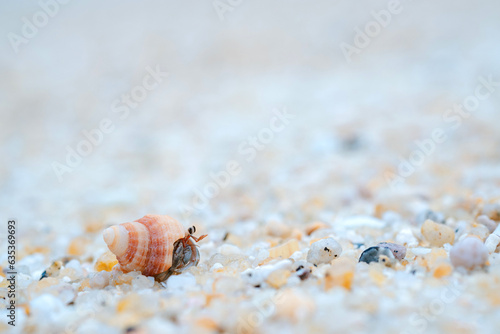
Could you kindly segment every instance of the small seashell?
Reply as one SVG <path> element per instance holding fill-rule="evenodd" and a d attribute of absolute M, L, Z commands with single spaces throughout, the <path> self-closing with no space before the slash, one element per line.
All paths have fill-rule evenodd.
<path fill-rule="evenodd" d="M 391 250 L 395 258 L 400 261 L 404 259 L 406 255 L 406 247 L 394 243 L 382 242 L 377 245 L 377 246 L 382 247 L 389 248 L 387 249 Z"/>
<path fill-rule="evenodd" d="M 488 259 L 488 251 L 484 244 L 481 241 L 481 240 L 475 237 L 467 237 L 454 245 L 450 251 L 450 260 L 454 267 L 463 267 L 470 270 L 474 269 L 476 267 L 484 266 Z"/>
<path fill-rule="evenodd" d="M 388 266 L 392 265 L 395 261 L 395 258 L 392 252 L 389 248 L 376 246 L 365 249 L 361 255 L 358 262 L 364 262 L 368 263 L 375 262 L 381 262 Z"/>
<path fill-rule="evenodd" d="M 197 265 L 199 261 L 199 251 L 193 241 L 199 241 L 205 237 L 196 238 L 191 234 L 195 232 L 194 226 L 186 231 L 181 224 L 169 216 L 155 215 L 147 215 L 135 221 L 112 226 L 103 231 L 103 238 L 111 252 L 115 254 L 119 264 L 119 269 L 126 273 L 136 270 L 147 276 L 155 276 L 161 282 L 173 274 L 177 274 L 184 269 L 193 265 Z"/>
<path fill-rule="evenodd" d="M 307 255 L 307 261 L 316 265 L 324 263 L 328 263 L 340 256 L 342 252 L 342 248 L 339 243 L 332 238 L 326 238 L 315 242 L 311 245 L 310 249 Z"/>

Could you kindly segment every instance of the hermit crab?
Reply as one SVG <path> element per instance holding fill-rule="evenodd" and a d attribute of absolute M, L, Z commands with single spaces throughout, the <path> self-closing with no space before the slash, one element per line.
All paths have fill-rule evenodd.
<path fill-rule="evenodd" d="M 157 281 L 162 282 L 172 275 L 177 274 L 190 267 L 199 263 L 200 253 L 195 243 L 203 239 L 208 235 L 203 235 L 197 238 L 193 235 L 196 231 L 195 226 L 191 227 L 186 231 L 178 221 L 166 215 L 147 215 L 138 220 L 112 226 L 104 230 L 103 238 L 111 252 L 116 255 L 118 262 L 117 269 L 126 272 L 137 270 L 147 276 L 154 276 Z"/>

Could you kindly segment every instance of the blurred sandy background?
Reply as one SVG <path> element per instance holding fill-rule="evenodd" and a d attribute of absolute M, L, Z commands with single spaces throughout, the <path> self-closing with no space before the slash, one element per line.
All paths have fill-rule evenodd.
<path fill-rule="evenodd" d="M 401 1 L 402 13 L 393 16 L 390 23 L 348 64 L 339 46 L 342 42 L 353 44 L 356 26 L 362 29 L 373 19 L 370 12 L 387 8 L 387 1 L 242 1 L 220 19 L 211 1 L 85 1 L 61 5 L 56 15 L 15 53 L 7 37 L 10 31 L 20 35 L 24 17 L 30 18 L 41 8 L 37 2 L 2 2 L 0 12 L 0 135 L 2 162 L 0 169 L 0 209 L 2 222 L 11 216 L 19 219 L 21 236 L 38 235 L 38 242 L 47 244 L 46 233 L 77 236 L 83 222 L 91 219 L 114 223 L 156 212 L 181 217 L 179 206 L 190 203 L 194 190 L 210 181 L 209 173 L 222 170 L 229 160 L 240 159 L 237 146 L 269 124 L 273 108 L 285 108 L 296 117 L 249 163 L 243 164 L 242 171 L 205 209 L 196 211 L 188 220 L 207 227 L 251 218 L 257 220 L 276 213 L 296 213 L 295 219 L 313 219 L 331 211 L 364 212 L 363 197 L 391 196 L 382 172 L 396 168 L 400 157 L 408 156 L 415 147 L 414 141 L 429 137 L 433 128 L 443 125 L 443 112 L 475 91 L 479 76 L 500 78 L 499 46 L 500 6 L 497 1 Z M 427 200 L 447 194 L 441 183 L 456 184 L 455 191 L 496 193 L 500 179 L 499 122 L 500 91 L 486 100 L 457 130 L 447 130 L 449 137 L 407 181 L 400 192 L 410 191 Z M 81 131 L 95 129 L 104 117 L 112 120 L 116 128 L 60 183 L 52 167 L 54 160 L 64 164 L 68 146 L 74 148 L 84 138 Z M 123 120 L 111 110 L 113 101 L 142 83 L 147 66 L 169 72 L 169 76 Z M 50 239 L 54 256 L 63 254 L 69 238 Z"/>

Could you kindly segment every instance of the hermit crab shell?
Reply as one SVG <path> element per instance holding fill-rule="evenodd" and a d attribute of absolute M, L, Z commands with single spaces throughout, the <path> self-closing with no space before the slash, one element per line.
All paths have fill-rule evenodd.
<path fill-rule="evenodd" d="M 171 217 L 164 215 L 147 215 L 142 218 L 135 221 L 112 226 L 103 231 L 103 237 L 104 240 L 111 252 L 115 254 L 119 264 L 119 268 L 124 272 L 128 272 L 136 270 L 140 271 L 147 276 L 154 276 L 168 270 L 172 264 L 172 258 L 175 241 L 185 237 L 187 232 L 180 223 Z"/>

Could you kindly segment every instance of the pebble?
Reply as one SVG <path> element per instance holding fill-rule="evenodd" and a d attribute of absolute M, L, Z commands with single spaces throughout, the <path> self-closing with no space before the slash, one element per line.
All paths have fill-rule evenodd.
<path fill-rule="evenodd" d="M 176 327 L 175 326 L 172 322 L 167 319 L 165 319 L 160 316 L 155 317 L 144 322 L 144 328 L 146 333 L 173 333 L 177 331 Z"/>
<path fill-rule="evenodd" d="M 349 241 L 354 244 L 363 244 L 365 240 L 363 236 L 357 233 L 353 230 L 348 230 L 347 232 L 346 230 L 344 237 Z"/>
<path fill-rule="evenodd" d="M 218 249 L 218 253 L 219 253 L 226 256 L 235 255 L 239 255 L 241 254 L 241 250 L 237 246 L 229 244 L 222 244 Z"/>
<path fill-rule="evenodd" d="M 481 224 L 477 224 L 476 226 L 472 227 L 469 233 L 471 235 L 477 236 L 479 238 L 483 241 L 489 236 L 491 232 L 489 231 L 488 227 L 485 226 Z"/>
<path fill-rule="evenodd" d="M 64 275 L 66 269 L 67 270 L 74 270 L 74 277 L 72 277 L 73 280 L 82 278 L 86 274 L 82 268 L 82 267 L 79 261 L 75 259 L 71 259 L 65 266 L 65 270 L 60 272 Z"/>
<path fill-rule="evenodd" d="M 500 224 L 491 235 L 490 233 L 485 242 L 485 245 L 489 253 L 490 254 L 494 253 L 497 247 L 500 243 Z"/>
<path fill-rule="evenodd" d="M 43 272 L 46 269 L 44 265 L 45 259 L 45 257 L 41 254 L 32 254 L 22 258 L 22 259 L 17 262 L 16 268 L 18 272 L 20 272 L 20 268 L 25 266 L 29 268 L 27 274 L 33 274 L 33 272 L 39 271 Z"/>
<path fill-rule="evenodd" d="M 490 203 L 483 206 L 482 213 L 492 219 L 496 221 L 500 220 L 500 203 Z"/>
<path fill-rule="evenodd" d="M 435 212 L 431 210 L 424 210 L 419 213 L 416 218 L 416 222 L 418 225 L 422 224 L 427 220 L 431 220 L 438 223 L 443 224 L 445 223 L 445 217 L 442 213 L 438 212 Z"/>
<path fill-rule="evenodd" d="M 460 220 L 462 221 L 458 221 L 455 226 L 455 237 L 458 241 L 464 234 L 466 234 L 469 228 L 470 228 L 469 223 L 466 222 L 466 221 Z"/>
<path fill-rule="evenodd" d="M 273 271 L 280 270 L 285 270 L 290 271 L 292 265 L 292 261 L 287 259 L 288 260 L 283 260 L 271 265 L 265 265 L 252 269 L 247 269 L 240 274 L 244 281 L 256 287 L 260 285 L 265 282 L 268 277 Z"/>
<path fill-rule="evenodd" d="M 109 285 L 110 278 L 111 274 L 106 271 L 102 271 L 97 273 L 90 279 L 89 286 L 94 289 L 102 289 L 107 286 Z"/>
<path fill-rule="evenodd" d="M 108 251 L 107 251 L 102 254 L 99 257 L 96 261 L 94 268 L 95 271 L 111 271 L 114 266 L 118 263 L 116 256 L 112 253 Z"/>
<path fill-rule="evenodd" d="M 288 237 L 291 233 L 291 230 L 289 226 L 282 222 L 281 221 L 271 220 L 266 225 L 265 230 L 266 234 L 275 237 L 284 238 Z"/>
<path fill-rule="evenodd" d="M 271 258 L 275 258 L 280 257 L 284 259 L 285 259 L 289 258 L 292 254 L 299 250 L 299 245 L 297 240 L 296 239 L 292 239 L 287 242 L 281 245 L 279 245 L 270 249 L 269 250 L 269 257 Z"/>
<path fill-rule="evenodd" d="M 421 232 L 424 237 L 432 246 L 437 247 L 441 247 L 447 243 L 453 244 L 455 236 L 454 230 L 449 226 L 437 223 L 431 220 L 426 220 L 421 228 Z"/>
<path fill-rule="evenodd" d="M 215 253 L 207 262 L 207 266 L 210 267 L 217 263 L 223 265 L 221 266 L 226 266 L 233 262 L 237 262 L 245 260 L 245 257 L 241 255 L 223 255 L 219 253 Z"/>
<path fill-rule="evenodd" d="M 273 271 L 267 276 L 266 280 L 266 284 L 267 283 L 272 287 L 277 289 L 286 284 L 289 276 L 290 276 L 290 270 L 280 269 L 278 270 Z"/>
<path fill-rule="evenodd" d="M 481 241 L 481 240 L 475 237 L 468 237 L 458 242 L 458 243 L 453 246 L 450 252 L 450 260 L 454 267 L 463 267 L 467 269 L 471 270 L 477 267 L 484 266 L 488 259 L 488 251 L 485 245 Z"/>
<path fill-rule="evenodd" d="M 302 321 L 309 318 L 314 313 L 315 309 L 315 305 L 314 301 L 311 296 L 299 290 L 293 290 L 289 289 L 282 292 L 277 299 L 276 306 L 276 316 L 278 317 L 287 319 L 287 321 L 297 322 Z"/>
<path fill-rule="evenodd" d="M 452 273 L 453 269 L 449 263 L 442 263 L 437 266 L 436 267 L 433 272 L 433 277 L 437 278 L 441 278 L 447 276 L 448 276 Z"/>
<path fill-rule="evenodd" d="M 48 322 L 52 322 L 56 320 L 61 314 L 65 309 L 64 303 L 58 298 L 50 294 L 43 294 L 36 297 L 31 300 L 29 305 L 30 309 L 31 316 L 41 319 Z"/>
<path fill-rule="evenodd" d="M 222 264 L 217 262 L 218 263 L 213 264 L 209 271 L 212 272 L 217 272 L 222 271 L 220 270 L 224 268 L 224 266 Z"/>
<path fill-rule="evenodd" d="M 252 269 L 248 269 L 242 272 L 241 275 L 242 279 L 249 284 L 255 287 L 260 286 L 265 280 L 269 272 L 266 271 L 261 268 L 263 267 L 257 267 L 259 268 Z"/>
<path fill-rule="evenodd" d="M 120 271 L 113 271 L 109 274 L 112 275 L 112 279 L 111 284 L 114 285 L 131 285 L 133 280 L 141 273 L 137 271 L 133 271 L 128 273 L 123 273 Z M 106 275 L 107 272 L 103 271 L 102 270 L 101 274 Z"/>
<path fill-rule="evenodd" d="M 324 263 L 328 263 L 340 256 L 342 252 L 342 248 L 338 242 L 332 238 L 326 238 L 315 242 L 311 245 L 310 249 L 307 255 L 307 261 L 311 263 L 316 265 Z"/>
<path fill-rule="evenodd" d="M 401 216 L 396 212 L 392 211 L 385 211 L 380 218 L 388 224 L 394 224 L 401 220 Z"/>
<path fill-rule="evenodd" d="M 28 287 L 29 293 L 31 295 L 36 295 L 41 294 L 45 291 L 52 290 L 52 287 L 56 286 L 60 283 L 59 279 L 57 279 L 52 277 L 48 277 L 46 278 L 35 283 L 35 282 Z"/>
<path fill-rule="evenodd" d="M 306 261 L 302 260 L 298 261 L 296 261 L 292 266 L 292 272 L 293 272 L 302 280 L 308 279 L 312 272 L 312 264 Z"/>
<path fill-rule="evenodd" d="M 477 223 L 481 224 L 487 227 L 490 233 L 493 233 L 495 230 L 497 226 L 496 222 L 489 218 L 489 217 L 485 215 L 481 215 L 476 219 Z"/>
<path fill-rule="evenodd" d="M 143 275 L 139 275 L 134 279 L 133 279 L 132 283 L 134 290 L 139 290 L 152 288 L 154 285 L 154 278 L 152 277 L 147 277 Z"/>
<path fill-rule="evenodd" d="M 355 271 L 356 264 L 355 259 L 351 259 L 344 257 L 334 262 L 330 268 L 326 271 L 325 276 L 325 290 L 328 290 L 336 286 L 342 287 L 348 290 L 351 289 Z"/>
<path fill-rule="evenodd" d="M 174 275 L 172 276 L 165 282 L 162 284 L 166 284 L 168 290 L 171 291 L 180 291 L 187 290 L 191 289 L 196 286 L 196 280 L 195 276 L 189 273 L 184 273 L 180 275 Z M 153 283 L 154 285 L 154 280 Z"/>
<path fill-rule="evenodd" d="M 121 331 L 117 328 L 112 327 L 104 323 L 100 322 L 93 318 L 89 318 L 83 322 L 79 327 L 77 330 L 76 334 L 83 334 L 87 333 L 100 334 L 117 334 L 124 333 Z"/>
<path fill-rule="evenodd" d="M 232 293 L 236 293 L 241 290 L 245 288 L 244 282 L 240 277 L 226 276 L 220 276 L 215 279 L 212 286 L 213 288 L 213 292 L 223 294 Z"/>
<path fill-rule="evenodd" d="M 404 228 L 396 235 L 396 239 L 395 241 L 408 247 L 414 247 L 418 246 L 419 243 L 417 239 L 414 235 L 411 228 Z"/>
<path fill-rule="evenodd" d="M 385 263 L 385 265 L 389 266 L 393 264 L 395 260 L 395 258 L 391 250 L 385 247 L 374 246 L 366 249 L 361 255 L 358 262 L 372 263 L 370 262 L 381 262 Z"/>
<path fill-rule="evenodd" d="M 58 276 L 63 265 L 62 261 L 58 261 L 60 260 L 53 262 L 50 267 L 47 268 L 42 274 L 40 278 L 40 280 L 41 280 L 48 277 L 54 277 Z"/>
<path fill-rule="evenodd" d="M 309 224 L 305 227 L 305 231 L 307 235 L 311 235 L 314 231 L 321 229 L 326 229 L 330 227 L 326 224 L 322 222 L 314 222 Z"/>
<path fill-rule="evenodd" d="M 393 254 L 396 259 L 401 261 L 405 258 L 406 254 L 406 247 L 403 246 L 398 244 L 385 242 L 381 242 L 376 246 L 388 248 Z"/>
<path fill-rule="evenodd" d="M 24 289 L 28 287 L 29 285 L 35 281 L 32 277 L 31 275 L 27 275 L 22 273 L 18 273 L 16 282 L 19 289 Z"/>
<path fill-rule="evenodd" d="M 79 236 L 72 240 L 68 247 L 67 253 L 70 255 L 79 256 L 83 255 L 90 244 L 90 240 L 88 238 L 81 236 Z"/>

